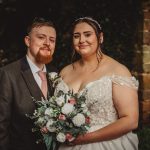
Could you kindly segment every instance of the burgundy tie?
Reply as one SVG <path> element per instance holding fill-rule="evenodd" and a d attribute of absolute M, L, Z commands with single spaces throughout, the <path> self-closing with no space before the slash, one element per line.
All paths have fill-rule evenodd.
<path fill-rule="evenodd" d="M 47 83 L 46 72 L 39 71 L 38 74 L 40 77 L 42 81 L 41 86 L 41 90 L 45 98 L 47 98 L 47 89 L 48 91 L 47 87 Z"/>

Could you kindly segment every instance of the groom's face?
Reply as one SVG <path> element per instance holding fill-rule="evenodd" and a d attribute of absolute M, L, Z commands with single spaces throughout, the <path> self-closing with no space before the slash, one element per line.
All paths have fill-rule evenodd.
<path fill-rule="evenodd" d="M 34 27 L 31 31 L 29 35 L 25 37 L 25 42 L 28 47 L 28 55 L 32 60 L 42 64 L 46 64 L 50 62 L 52 60 L 52 56 L 54 52 L 56 41 L 56 32 L 54 28 L 49 26 L 41 26 L 39 27 Z"/>

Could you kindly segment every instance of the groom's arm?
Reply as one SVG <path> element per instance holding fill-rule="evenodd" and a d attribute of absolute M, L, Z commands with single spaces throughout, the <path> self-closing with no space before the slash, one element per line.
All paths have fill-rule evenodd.
<path fill-rule="evenodd" d="M 0 69 L 0 150 L 6 150 L 10 149 L 7 147 L 10 145 L 9 143 L 9 139 L 10 131 L 9 133 L 10 128 L 11 112 L 12 93 L 11 85 L 9 77 L 6 71 L 2 69 Z"/>

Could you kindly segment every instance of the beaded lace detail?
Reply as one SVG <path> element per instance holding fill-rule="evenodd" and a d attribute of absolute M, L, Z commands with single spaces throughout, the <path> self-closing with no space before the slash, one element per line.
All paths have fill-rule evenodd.
<path fill-rule="evenodd" d="M 112 81 L 117 84 L 122 85 L 123 85 L 133 88 L 138 89 L 139 83 L 137 79 L 136 81 L 136 78 L 132 76 L 133 77 L 124 77 L 116 75 L 112 75 Z"/>
<path fill-rule="evenodd" d="M 112 96 L 112 88 L 113 84 L 115 84 L 123 86 L 127 86 L 127 87 L 135 89 L 135 90 L 138 89 L 138 81 L 134 78 L 136 77 L 126 77 L 115 75 L 111 75 L 113 76 L 105 76 L 101 78 L 98 80 L 93 81 L 87 84 L 82 90 L 78 92 L 79 96 L 81 94 L 87 93 L 85 94 L 86 98 L 86 104 L 91 114 L 90 113 L 91 123 L 91 127 L 90 131 L 94 131 L 95 130 L 103 127 L 113 122 L 118 119 L 118 115 L 113 103 Z M 64 90 L 62 91 L 67 92 L 69 89 L 68 85 L 62 80 L 61 80 L 57 87 L 55 91 L 56 92 L 59 90 Z"/>

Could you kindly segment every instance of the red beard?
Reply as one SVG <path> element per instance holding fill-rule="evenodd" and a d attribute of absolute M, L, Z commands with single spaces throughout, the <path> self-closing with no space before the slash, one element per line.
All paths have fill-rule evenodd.
<path fill-rule="evenodd" d="M 37 54 L 36 56 L 36 60 L 38 63 L 47 64 L 52 61 L 52 57 L 51 53 L 47 54 L 43 53 L 42 50 L 43 49 L 40 49 Z M 49 51 L 50 51 L 50 50 L 49 49 Z"/>

